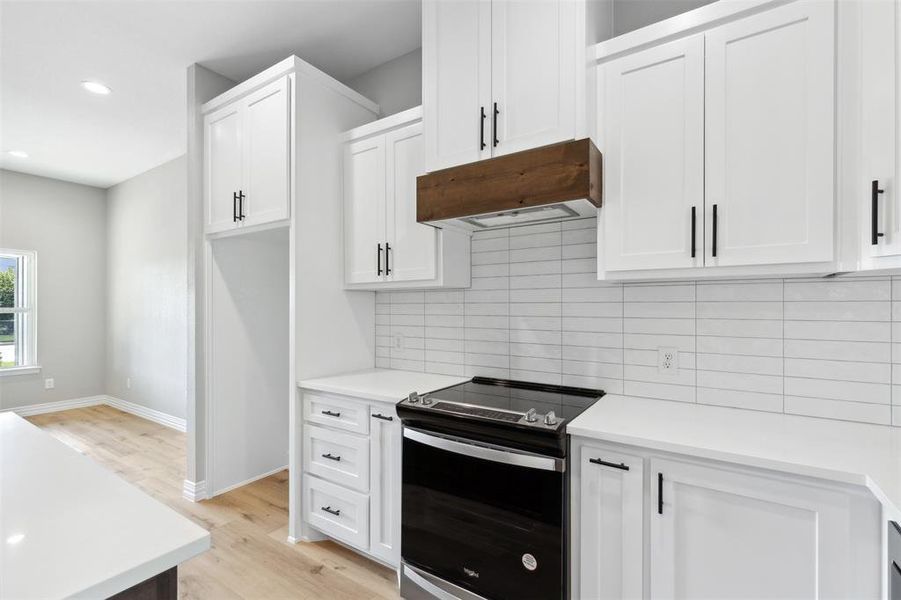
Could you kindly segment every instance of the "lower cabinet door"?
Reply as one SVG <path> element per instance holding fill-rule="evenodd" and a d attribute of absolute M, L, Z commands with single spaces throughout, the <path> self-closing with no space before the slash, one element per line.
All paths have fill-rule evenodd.
<path fill-rule="evenodd" d="M 370 469 L 371 473 L 370 494 L 370 554 L 393 566 L 398 566 L 400 562 L 400 532 L 401 451 L 402 435 L 400 422 L 392 405 L 388 404 L 384 406 L 371 406 L 370 443 Z"/>
<path fill-rule="evenodd" d="M 329 536 L 352 545 L 365 551 L 368 546 L 369 534 L 369 500 L 368 496 L 328 482 L 304 473 L 302 485 L 302 498 L 304 519 L 310 524 Z"/>
<path fill-rule="evenodd" d="M 579 597 L 587 599 L 640 599 L 643 595 L 643 461 L 641 457 L 586 445 L 580 448 L 580 499 L 579 532 L 580 538 Z"/>
<path fill-rule="evenodd" d="M 847 494 L 813 485 L 750 473 L 663 459 L 651 459 L 650 552 L 650 598 L 711 598 L 800 599 L 858 597 L 852 592 L 854 572 L 849 543 L 851 520 L 850 500 Z"/>

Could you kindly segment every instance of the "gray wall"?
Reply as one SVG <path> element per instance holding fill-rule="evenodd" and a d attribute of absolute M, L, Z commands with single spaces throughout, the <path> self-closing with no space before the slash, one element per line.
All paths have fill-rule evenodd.
<path fill-rule="evenodd" d="M 381 116 L 388 116 L 421 104 L 422 78 L 422 61 L 421 48 L 372 69 L 347 82 L 349 86 L 380 105 Z"/>
<path fill-rule="evenodd" d="M 613 35 L 617 36 L 711 3 L 714 0 L 613 0 Z"/>
<path fill-rule="evenodd" d="M 0 409 L 104 394 L 106 290 L 106 197 L 103 189 L 8 171 L 0 169 L 0 247 L 36 251 L 37 257 L 38 361 L 43 368 L 40 374 L 0 377 Z M 55 389 L 44 390 L 43 378 L 55 379 Z"/>
<path fill-rule="evenodd" d="M 108 302 L 106 360 L 106 393 L 179 418 L 185 418 L 186 410 L 187 249 L 186 226 L 186 160 L 183 156 L 110 188 L 108 192 L 107 243 L 107 292 Z M 130 390 L 126 384 L 128 378 L 132 381 Z"/>

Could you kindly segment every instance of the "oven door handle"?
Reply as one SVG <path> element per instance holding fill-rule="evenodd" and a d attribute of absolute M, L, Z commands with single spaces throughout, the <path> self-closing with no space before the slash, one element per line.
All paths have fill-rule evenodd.
<path fill-rule="evenodd" d="M 403 437 L 442 450 L 479 459 L 528 468 L 560 472 L 565 472 L 565 463 L 564 459 L 539 455 L 498 446 L 474 443 L 470 440 L 446 435 L 438 435 L 420 430 L 405 427 L 403 431 Z"/>

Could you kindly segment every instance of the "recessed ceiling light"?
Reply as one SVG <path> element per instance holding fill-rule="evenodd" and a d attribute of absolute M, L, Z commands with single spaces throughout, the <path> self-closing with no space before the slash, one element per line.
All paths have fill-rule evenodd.
<path fill-rule="evenodd" d="M 85 89 L 93 93 L 101 95 L 107 95 L 111 93 L 111 88 L 101 83 L 95 81 L 85 80 L 80 83 Z"/>
<path fill-rule="evenodd" d="M 18 150 L 11 150 L 7 152 L 10 155 L 17 158 L 28 158 L 29 155 L 24 151 Z"/>
<path fill-rule="evenodd" d="M 25 534 L 21 533 L 17 533 L 8 537 L 6 541 L 8 545 L 14 545 L 20 542 L 25 538 Z"/>

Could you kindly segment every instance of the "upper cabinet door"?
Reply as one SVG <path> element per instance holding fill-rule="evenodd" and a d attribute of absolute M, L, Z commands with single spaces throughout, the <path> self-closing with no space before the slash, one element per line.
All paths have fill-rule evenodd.
<path fill-rule="evenodd" d="M 425 169 L 431 171 L 471 162 L 490 156 L 491 114 L 491 58 L 490 53 L 491 7 L 490 0 L 424 0 L 423 5 L 423 120 L 426 134 Z"/>
<path fill-rule="evenodd" d="M 575 3 L 571 0 L 500 0 L 492 2 L 491 66 L 492 70 L 492 121 L 496 118 L 496 135 L 491 140 L 494 155 L 511 153 L 573 138 L 575 132 L 576 16 Z M 493 115 L 495 102 L 499 113 Z"/>
<path fill-rule="evenodd" d="M 901 96 L 899 85 L 899 57 L 896 48 L 901 30 L 901 9 L 898 2 L 861 2 L 861 92 L 862 160 L 863 178 L 857 183 L 859 192 L 855 197 L 864 199 L 866 209 L 862 213 L 862 235 L 864 256 L 887 256 L 901 254 L 901 208 L 898 185 L 898 103 Z"/>
<path fill-rule="evenodd" d="M 235 196 L 241 188 L 242 168 L 241 113 L 237 105 L 231 105 L 206 115 L 204 119 L 204 180 L 206 227 L 207 233 L 230 229 L 236 226 L 236 205 Z"/>
<path fill-rule="evenodd" d="M 288 218 L 290 202 L 290 95 L 289 78 L 285 76 L 248 96 L 243 102 L 245 155 L 244 224 L 249 225 L 274 221 Z"/>
<path fill-rule="evenodd" d="M 835 62 L 834 3 L 820 0 L 800 0 L 715 29 L 706 34 L 706 265 L 724 266 L 831 261 L 834 257 L 834 76 Z"/>
<path fill-rule="evenodd" d="M 345 210 L 345 274 L 347 283 L 368 283 L 384 279 L 386 232 L 386 150 L 384 135 L 371 138 L 348 144 L 345 148 L 344 182 Z"/>
<path fill-rule="evenodd" d="M 391 132 L 386 135 L 387 164 L 387 238 L 390 242 L 389 262 L 390 276 L 394 281 L 430 280 L 436 277 L 436 252 L 439 234 L 435 228 L 418 223 L 416 212 L 416 178 L 424 172 L 422 156 L 422 125 L 417 123 Z"/>
<path fill-rule="evenodd" d="M 606 269 L 610 271 L 693 267 L 703 265 L 704 155 L 704 78 L 703 37 L 699 35 L 659 46 L 620 58 L 599 67 L 598 79 L 600 106 L 598 139 L 606 162 L 605 175 L 604 236 Z"/>

